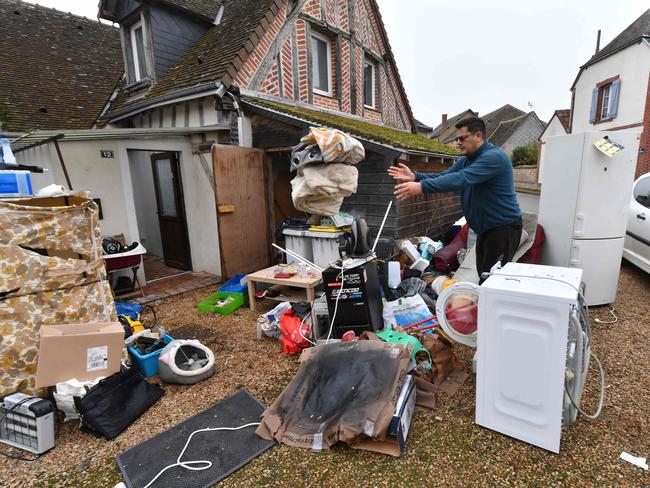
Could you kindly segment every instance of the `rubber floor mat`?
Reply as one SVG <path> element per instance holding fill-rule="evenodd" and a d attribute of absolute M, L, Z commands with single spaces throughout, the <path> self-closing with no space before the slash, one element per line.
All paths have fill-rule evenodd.
<path fill-rule="evenodd" d="M 260 422 L 260 416 L 266 407 L 242 388 L 232 396 L 162 433 L 118 455 L 117 462 L 127 487 L 132 488 L 143 488 L 149 483 L 166 467 L 176 463 L 190 435 L 195 431 L 200 429 L 220 427 L 239 427 L 247 424 Z M 256 425 L 241 429 L 242 430 L 201 432 L 194 435 L 180 461 L 187 463 L 191 461 L 208 461 L 212 463 L 211 468 L 198 471 L 176 466 L 168 469 L 152 484 L 150 488 L 200 488 L 212 486 L 274 445 L 274 442 L 265 440 L 255 434 Z M 190 464 L 194 469 L 202 464 Z"/>

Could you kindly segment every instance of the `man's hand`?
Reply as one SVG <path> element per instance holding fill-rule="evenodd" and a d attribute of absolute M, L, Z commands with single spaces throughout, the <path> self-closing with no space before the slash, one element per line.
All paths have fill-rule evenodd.
<path fill-rule="evenodd" d="M 423 193 L 421 183 L 419 182 L 404 182 L 406 183 L 401 183 L 395 186 L 395 194 L 398 200 L 403 201 L 421 194 Z"/>
<path fill-rule="evenodd" d="M 412 182 L 416 180 L 415 174 L 405 165 L 399 162 L 399 166 L 390 166 L 387 171 L 390 176 L 396 180 L 400 182 Z"/>

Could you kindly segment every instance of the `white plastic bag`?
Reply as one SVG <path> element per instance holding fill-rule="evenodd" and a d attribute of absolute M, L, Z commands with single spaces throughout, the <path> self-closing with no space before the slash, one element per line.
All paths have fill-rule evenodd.
<path fill-rule="evenodd" d="M 74 396 L 83 397 L 89 388 L 90 389 L 105 377 L 100 377 L 93 380 L 82 382 L 76 379 L 72 379 L 65 382 L 58 383 L 56 386 L 56 390 L 53 394 L 56 402 L 57 409 L 62 411 L 65 415 L 64 422 L 72 420 L 80 419 L 74 403 Z"/>
<path fill-rule="evenodd" d="M 384 323 L 385 327 L 389 327 L 393 328 L 397 326 L 405 326 L 431 317 L 433 315 L 420 295 L 416 295 L 401 298 L 384 304 L 383 315 Z"/>

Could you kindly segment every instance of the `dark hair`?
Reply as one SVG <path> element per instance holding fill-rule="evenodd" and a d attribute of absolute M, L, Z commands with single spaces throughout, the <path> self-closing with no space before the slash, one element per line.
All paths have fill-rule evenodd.
<path fill-rule="evenodd" d="M 487 138 L 486 131 L 486 127 L 484 122 L 480 117 L 471 116 L 473 117 L 468 117 L 461 120 L 455 125 L 455 129 L 459 129 L 465 126 L 469 132 L 474 133 L 480 131 L 483 135 L 484 140 Z"/>

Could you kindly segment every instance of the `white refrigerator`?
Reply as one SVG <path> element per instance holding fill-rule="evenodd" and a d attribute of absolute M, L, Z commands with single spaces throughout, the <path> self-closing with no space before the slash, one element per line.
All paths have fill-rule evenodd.
<path fill-rule="evenodd" d="M 542 264 L 583 269 L 583 280 L 585 284 L 585 294 L 588 305 L 610 304 L 615 301 L 627 221 L 627 216 L 638 153 L 639 133 L 623 131 L 602 131 L 571 134 L 546 138 L 541 164 L 543 169 L 538 221 L 543 227 L 546 237 L 542 254 Z M 593 143 L 605 137 L 623 147 L 619 152 L 610 157 L 599 150 Z"/>

